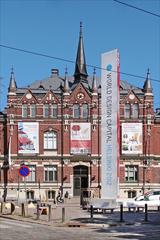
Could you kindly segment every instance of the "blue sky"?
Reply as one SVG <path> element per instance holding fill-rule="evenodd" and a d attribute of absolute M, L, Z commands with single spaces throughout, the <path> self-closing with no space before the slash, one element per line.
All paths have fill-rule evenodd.
<path fill-rule="evenodd" d="M 79 22 L 83 21 L 83 30 L 86 59 L 87 64 L 100 66 L 101 54 L 112 49 L 118 48 L 120 52 L 120 57 L 121 71 L 124 72 L 142 76 L 146 76 L 148 66 L 151 72 L 151 78 L 160 80 L 160 18 L 148 14 L 119 4 L 111 0 L 71 0 L 0 0 L 0 43 L 2 44 L 37 52 L 75 61 L 79 34 Z M 18 87 L 26 86 L 36 80 L 40 80 L 50 76 L 50 72 L 51 68 L 59 68 L 60 75 L 64 75 L 64 70 L 67 64 L 69 76 L 74 74 L 74 64 L 18 52 L 0 47 L 0 75 L 2 84 L 1 93 L 0 109 L 2 110 L 6 104 L 6 98 L 10 75 L 11 66 L 13 65 L 16 79 Z M 160 15 L 160 0 L 122 0 L 122 1 L 155 13 Z M 155 108 L 160 107 L 160 82 L 152 82 L 155 96 Z M 143 79 L 121 75 L 121 79 L 125 80 L 141 88 L 144 83 Z M 88 73 L 92 74 L 94 69 L 88 68 Z M 96 75 L 100 75 L 99 70 Z"/>

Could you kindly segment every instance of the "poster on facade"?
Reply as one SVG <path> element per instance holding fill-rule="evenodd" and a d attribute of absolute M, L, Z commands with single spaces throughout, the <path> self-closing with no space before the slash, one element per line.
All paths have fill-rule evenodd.
<path fill-rule="evenodd" d="M 39 153 L 39 126 L 37 122 L 19 122 L 18 125 L 18 152 L 24 154 L 30 154 Z"/>
<path fill-rule="evenodd" d="M 101 172 L 102 176 L 101 180 L 102 184 L 102 192 L 101 197 L 104 199 L 116 199 L 118 195 L 119 189 L 119 144 L 120 140 L 119 133 L 119 106 L 120 84 L 120 70 L 119 57 L 119 53 L 117 49 L 102 54 L 102 59 L 101 82 L 102 106 L 102 122 L 101 139 L 102 163 Z"/>
<path fill-rule="evenodd" d="M 91 152 L 91 127 L 90 123 L 71 123 L 71 142 L 71 154 L 90 154 Z"/>
<path fill-rule="evenodd" d="M 143 147 L 142 142 L 142 123 L 122 123 L 122 154 L 142 154 Z"/>

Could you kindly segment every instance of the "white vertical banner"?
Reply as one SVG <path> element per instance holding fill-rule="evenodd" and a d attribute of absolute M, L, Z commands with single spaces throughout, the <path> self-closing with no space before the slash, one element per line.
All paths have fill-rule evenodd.
<path fill-rule="evenodd" d="M 101 76 L 102 110 L 102 129 L 101 133 L 102 153 L 101 179 L 102 187 L 101 198 L 106 199 L 116 199 L 118 195 L 119 184 L 119 125 L 119 87 L 120 83 L 119 74 L 119 53 L 117 49 L 103 54 L 102 55 L 102 67 Z"/>

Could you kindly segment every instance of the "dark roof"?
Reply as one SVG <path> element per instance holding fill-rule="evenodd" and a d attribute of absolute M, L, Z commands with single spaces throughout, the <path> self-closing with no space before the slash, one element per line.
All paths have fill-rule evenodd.
<path fill-rule="evenodd" d="M 26 92 L 27 89 L 31 89 L 33 93 L 46 93 L 46 91 L 50 89 L 54 91 L 56 93 L 60 92 L 61 88 L 60 90 L 61 84 L 64 88 L 64 81 L 65 77 L 61 77 L 57 75 L 53 75 L 53 76 L 46 78 L 46 79 L 34 81 L 30 86 L 22 88 L 18 88 L 17 91 L 17 93 L 22 93 Z M 137 94 L 143 94 L 143 90 L 127 82 L 128 81 L 121 80 L 120 85 L 122 95 L 123 94 L 128 93 L 128 90 L 132 90 Z M 93 76 L 88 76 L 87 78 L 88 84 L 84 82 L 82 82 L 83 86 L 88 90 L 90 91 L 92 88 Z M 74 77 L 72 76 L 68 76 L 69 86 L 71 90 L 72 90 L 76 87 L 77 83 L 74 83 Z M 97 82 L 97 86 L 100 86 L 100 77 L 96 77 Z"/>

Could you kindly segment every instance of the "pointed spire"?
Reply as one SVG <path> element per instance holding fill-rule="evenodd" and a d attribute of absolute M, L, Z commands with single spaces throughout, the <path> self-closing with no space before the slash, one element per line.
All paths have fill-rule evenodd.
<path fill-rule="evenodd" d="M 94 94 L 97 93 L 97 88 L 96 75 L 96 68 L 94 68 L 93 77 L 92 87 L 92 91 Z"/>
<path fill-rule="evenodd" d="M 15 79 L 13 66 L 11 69 L 11 73 L 9 86 L 8 91 L 10 93 L 14 93 L 16 90 L 17 89 L 17 85 Z"/>
<path fill-rule="evenodd" d="M 67 68 L 67 66 L 65 70 L 65 74 L 64 87 L 64 93 L 69 93 L 70 88 L 69 90 L 69 84 L 67 74 L 68 76 Z"/>
<path fill-rule="evenodd" d="M 77 52 L 76 62 L 75 67 L 75 71 L 74 76 L 76 81 L 80 82 L 82 79 L 82 81 L 86 81 L 87 79 L 88 74 L 87 73 L 85 57 L 84 48 L 83 39 L 82 26 L 82 22 L 80 22 L 80 27 L 79 40 Z"/>
<path fill-rule="evenodd" d="M 148 93 L 152 93 L 152 86 L 150 76 L 150 72 L 149 67 L 147 71 L 147 75 L 143 88 L 145 93 L 147 94 Z"/>

